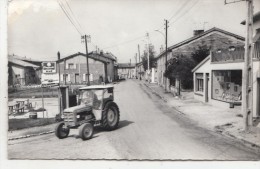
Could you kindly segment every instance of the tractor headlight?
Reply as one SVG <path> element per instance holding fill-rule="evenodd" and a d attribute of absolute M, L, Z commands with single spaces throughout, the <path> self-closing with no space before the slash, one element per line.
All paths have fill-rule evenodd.
<path fill-rule="evenodd" d="M 77 115 L 77 118 L 80 118 L 80 115 Z"/>

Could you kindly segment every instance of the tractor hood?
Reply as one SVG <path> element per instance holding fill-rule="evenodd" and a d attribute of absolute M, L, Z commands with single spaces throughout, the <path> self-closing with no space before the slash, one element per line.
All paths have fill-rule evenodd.
<path fill-rule="evenodd" d="M 78 113 L 86 111 L 91 111 L 92 107 L 88 105 L 79 105 L 77 106 L 71 107 L 64 110 L 64 112 L 69 112 Z"/>

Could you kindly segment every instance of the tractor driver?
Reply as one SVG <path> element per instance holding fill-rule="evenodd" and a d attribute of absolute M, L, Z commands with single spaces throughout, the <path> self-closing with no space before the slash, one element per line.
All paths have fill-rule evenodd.
<path fill-rule="evenodd" d="M 93 105 L 98 99 L 97 100 L 97 96 L 94 91 L 88 90 L 90 91 L 84 91 L 83 95 L 82 93 L 81 104 L 83 104 L 93 106 Z"/>

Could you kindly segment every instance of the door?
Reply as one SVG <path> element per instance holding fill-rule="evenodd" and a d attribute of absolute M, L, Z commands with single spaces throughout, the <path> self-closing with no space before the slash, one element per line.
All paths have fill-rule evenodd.
<path fill-rule="evenodd" d="M 79 74 L 77 72 L 75 75 L 75 83 L 78 84 L 79 84 Z"/>
<path fill-rule="evenodd" d="M 209 78 L 209 73 L 206 73 L 205 82 L 206 80 L 205 85 L 205 102 L 208 102 L 209 98 L 209 88 L 208 90 L 209 86 L 209 81 L 210 83 Z"/>

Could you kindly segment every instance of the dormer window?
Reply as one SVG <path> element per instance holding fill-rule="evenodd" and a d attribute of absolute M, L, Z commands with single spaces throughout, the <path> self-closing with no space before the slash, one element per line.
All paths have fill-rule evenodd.
<path fill-rule="evenodd" d="M 219 49 L 215 52 L 217 53 L 221 53 L 222 52 L 221 49 Z"/>
<path fill-rule="evenodd" d="M 230 52 L 235 51 L 237 49 L 233 46 L 230 46 L 228 49 Z"/>

